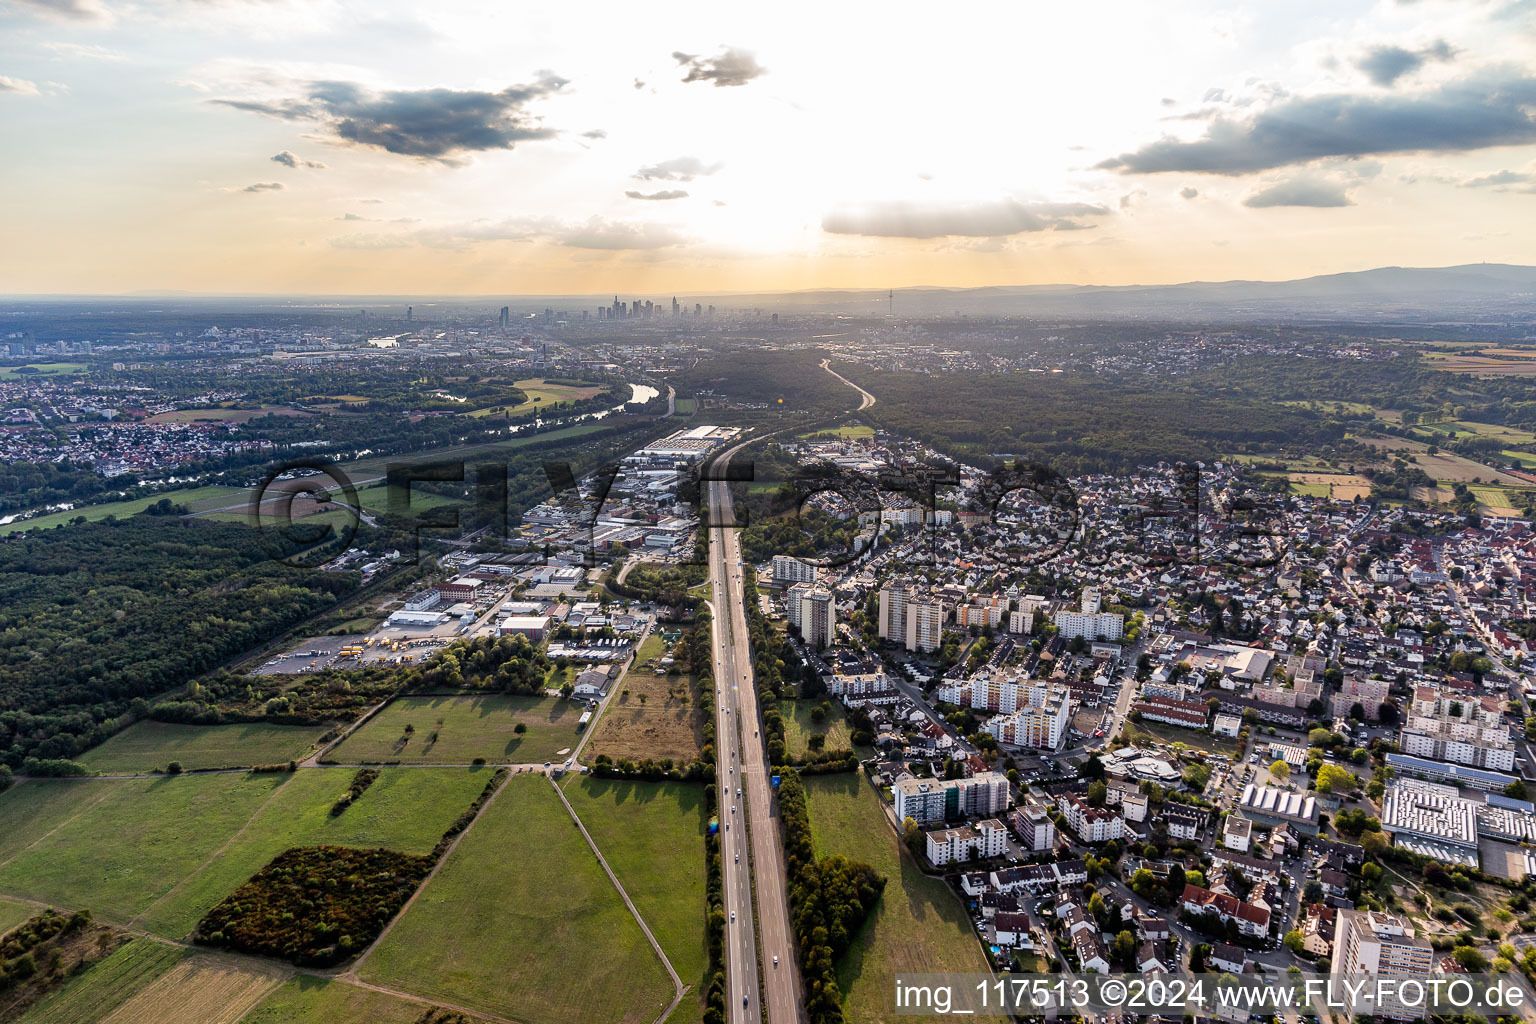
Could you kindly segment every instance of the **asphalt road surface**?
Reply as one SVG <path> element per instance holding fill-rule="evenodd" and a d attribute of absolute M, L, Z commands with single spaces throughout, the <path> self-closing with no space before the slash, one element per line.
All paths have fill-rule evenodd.
<path fill-rule="evenodd" d="M 741 557 L 737 533 L 733 524 L 728 484 L 716 481 L 708 484 L 713 527 L 710 532 L 709 561 L 713 594 L 717 696 L 717 739 L 723 872 L 727 922 L 726 957 L 729 1021 L 736 1024 L 761 1021 L 765 1007 L 760 1004 L 758 942 L 761 946 L 761 972 L 768 1024 L 797 1024 L 800 1020 L 799 984 L 790 930 L 783 855 L 760 725 L 744 609 Z M 760 916 L 754 921 L 751 888 L 755 879 Z"/>

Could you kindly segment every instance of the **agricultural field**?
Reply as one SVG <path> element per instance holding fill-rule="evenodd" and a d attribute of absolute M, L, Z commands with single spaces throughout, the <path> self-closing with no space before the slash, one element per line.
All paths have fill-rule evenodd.
<path fill-rule="evenodd" d="M 1324 473 L 1307 473 L 1291 472 L 1289 477 L 1294 493 L 1347 501 L 1368 497 L 1371 489 L 1370 481 L 1362 476 L 1354 474 Z"/>
<path fill-rule="evenodd" d="M 373 512 L 386 513 L 390 511 L 390 489 L 387 483 L 380 482 L 357 489 L 357 501 L 360 506 Z M 457 499 L 412 488 L 409 497 L 409 508 L 412 513 L 419 511 L 441 507 L 447 505 L 460 505 L 464 503 Z"/>
<path fill-rule="evenodd" d="M 873 427 L 861 424 L 850 424 L 837 427 L 799 435 L 803 438 L 826 439 L 834 437 L 847 440 L 866 439 L 874 436 L 875 432 Z"/>
<path fill-rule="evenodd" d="M 265 405 L 255 409 L 236 408 L 224 406 L 175 410 L 158 414 L 149 418 L 147 422 L 153 424 L 207 422 L 243 424 L 253 419 L 266 416 L 291 416 L 308 417 L 315 414 L 287 406 L 277 405 Z"/>
<path fill-rule="evenodd" d="M 941 879 L 925 876 L 901 845 L 885 816 L 880 797 L 860 773 L 812 776 L 804 779 L 817 855 L 842 854 L 868 863 L 889 880 L 882 897 L 839 966 L 838 979 L 844 998 L 844 1013 L 850 1024 L 874 1024 L 884 1021 L 895 975 L 911 973 L 986 973 L 989 967 L 964 908 Z"/>
<path fill-rule="evenodd" d="M 349 787 L 355 768 L 308 768 L 280 778 L 288 781 L 221 850 L 140 915 L 138 924 L 168 938 L 179 939 L 188 934 L 204 914 L 283 851 L 295 847 L 330 845 L 364 848 L 387 848 L 404 854 L 427 855 L 454 820 L 474 801 L 492 775 L 490 768 L 382 769 L 379 778 L 339 816 L 330 815 L 331 806 Z"/>
<path fill-rule="evenodd" d="M 1440 452 L 1432 455 L 1426 451 L 1414 454 L 1412 460 L 1432 478 L 1441 483 L 1470 483 L 1476 480 L 1484 483 L 1518 487 L 1530 485 L 1525 481 L 1461 456 Z"/>
<path fill-rule="evenodd" d="M 1509 354 L 1522 358 L 1494 358 L 1483 355 L 1464 353 L 1449 355 L 1430 353 L 1425 355 L 1426 365 L 1431 368 L 1454 373 L 1466 373 L 1478 376 L 1515 376 L 1536 375 L 1536 359 L 1531 352 L 1509 350 Z"/>
<path fill-rule="evenodd" d="M 0 849 L 18 848 L 0 865 L 0 891 L 65 907 L 86 908 L 107 921 L 126 921 L 145 910 L 179 881 L 193 873 L 245 824 L 288 776 L 239 773 L 108 781 L 31 780 L 0 796 Z"/>
<path fill-rule="evenodd" d="M 119 1006 L 127 1002 L 168 972 L 188 954 L 182 949 L 150 939 L 134 938 L 120 946 L 107 957 L 69 980 L 64 986 L 33 1006 L 21 1020 L 21 1024 L 98 1024 Z"/>
<path fill-rule="evenodd" d="M 852 749 L 851 735 L 844 712 L 839 702 L 832 700 L 830 713 L 819 723 L 813 719 L 814 710 L 822 704 L 822 700 L 782 700 L 778 702 L 785 726 L 785 740 L 790 754 L 798 756 L 808 753 L 810 738 L 814 735 L 825 736 L 825 750 Z"/>
<path fill-rule="evenodd" d="M 290 980 L 270 994 L 243 1019 L 241 1024 L 339 1024 L 356 1021 L 371 1024 L 418 1024 L 423 1014 L 431 1009 L 430 1004 L 412 1001 L 338 980 L 302 975 Z"/>
<path fill-rule="evenodd" d="M 0 528 L 0 532 L 27 531 L 71 525 L 73 519 L 84 517 L 89 523 L 112 517 L 125 518 L 143 511 L 164 498 L 169 498 L 173 503 L 191 505 L 191 503 L 212 498 L 234 502 L 244 493 L 241 488 L 218 486 L 205 486 L 168 492 L 147 497 L 95 504 L 35 517 Z"/>
<path fill-rule="evenodd" d="M 1491 514 L 1503 516 L 1520 516 L 1520 509 L 1515 506 L 1513 498 L 1507 492 L 1495 487 L 1485 487 L 1473 486 L 1468 489 L 1479 503 L 1487 509 Z"/>
<path fill-rule="evenodd" d="M 707 817 L 701 783 L 657 783 L 570 776 L 563 791 L 679 975 L 691 989 L 668 1020 L 668 1024 L 688 1024 L 701 1021 L 708 984 L 708 956 L 705 932 L 705 833 Z"/>
<path fill-rule="evenodd" d="M 553 698 L 498 695 L 470 695 L 403 697 L 395 700 L 333 750 L 328 757 L 342 763 L 397 762 L 404 764 L 467 764 L 480 757 L 491 763 L 539 763 L 556 758 L 580 740 L 576 725 L 585 706 L 577 701 Z M 524 734 L 515 732 L 518 723 L 526 727 Z"/>
<path fill-rule="evenodd" d="M 182 1024 L 193 1021 L 203 1024 L 236 1024 L 267 992 L 279 985 L 287 973 L 280 968 L 255 961 L 193 954 L 181 960 L 102 1019 L 101 1024 Z"/>
<path fill-rule="evenodd" d="M 550 409 L 555 403 L 587 400 L 602 393 L 606 386 L 601 384 L 576 385 L 548 382 L 543 378 L 531 378 L 514 382 L 514 386 L 524 393 L 525 399 L 516 405 L 498 405 L 475 410 L 467 414 L 472 417 L 503 416 L 517 417 L 534 410 Z"/>
<path fill-rule="evenodd" d="M 141 720 L 78 757 L 79 762 L 101 774 L 132 774 L 161 770 L 174 761 L 187 770 L 245 767 L 303 759 L 312 751 L 327 727 L 279 726 L 259 723 L 203 726 Z"/>
<path fill-rule="evenodd" d="M 8 377 L 42 375 L 73 374 L 86 372 L 88 368 L 86 364 L 55 362 L 53 363 L 30 363 L 23 366 L 12 366 L 0 367 L 0 377 Z"/>
<path fill-rule="evenodd" d="M 597 725 L 597 731 L 587 752 L 592 756 L 604 753 L 613 758 L 693 760 L 701 750 L 704 715 L 700 707 L 697 683 L 691 674 L 670 675 L 652 660 L 662 654 L 661 638 L 653 632 L 643 643 L 631 668 L 618 683 Z"/>
<path fill-rule="evenodd" d="M 391 930 L 357 967 L 362 980 L 532 1024 L 584 1024 L 593 1021 L 651 1024 L 674 996 L 671 980 L 546 778 L 536 774 L 513 775 Z"/>
<path fill-rule="evenodd" d="M 0 897 L 0 936 L 38 913 L 40 908 L 32 905 Z"/>

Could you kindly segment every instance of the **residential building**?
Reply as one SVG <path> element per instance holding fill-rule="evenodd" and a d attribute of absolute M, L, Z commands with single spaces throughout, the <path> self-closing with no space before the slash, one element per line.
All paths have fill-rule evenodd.
<path fill-rule="evenodd" d="M 801 598 L 800 621 L 800 634 L 806 643 L 815 648 L 823 648 L 831 645 L 836 635 L 836 612 L 833 594 L 830 589 L 818 585 L 805 592 Z"/>
<path fill-rule="evenodd" d="M 777 555 L 772 558 L 771 569 L 771 578 L 774 585 L 786 586 L 798 583 L 816 583 L 818 576 L 818 566 L 790 556 Z"/>
<path fill-rule="evenodd" d="M 1057 834 L 1054 823 L 1045 809 L 1035 805 L 1027 805 L 1016 810 L 1010 818 L 1021 846 L 1025 851 L 1035 853 L 1048 852 L 1054 848 Z"/>
<path fill-rule="evenodd" d="M 959 827 L 936 829 L 925 832 L 925 848 L 929 860 L 935 867 L 963 861 L 1002 856 L 1007 848 L 1005 827 L 997 819 L 986 819 L 976 823 Z"/>
<path fill-rule="evenodd" d="M 1009 797 L 1007 778 L 1000 773 L 988 772 L 962 779 L 948 780 L 910 778 L 897 781 L 893 787 L 894 809 L 897 820 L 914 819 L 919 825 L 968 817 L 990 817 L 1001 813 L 1007 808 Z"/>
<path fill-rule="evenodd" d="M 1101 843 L 1124 838 L 1124 820 L 1109 808 L 1096 808 L 1080 797 L 1064 794 L 1059 797 L 1057 806 L 1064 819 L 1081 841 L 1088 843 Z"/>
<path fill-rule="evenodd" d="M 1436 954 L 1429 941 L 1417 937 L 1414 929 L 1401 918 L 1380 912 L 1341 909 L 1336 912 L 1331 970 L 1334 975 L 1370 974 L 1394 978 L 1426 978 L 1433 972 Z M 1421 1017 L 1409 1008 L 1384 1004 L 1379 1008 L 1388 1016 Z"/>

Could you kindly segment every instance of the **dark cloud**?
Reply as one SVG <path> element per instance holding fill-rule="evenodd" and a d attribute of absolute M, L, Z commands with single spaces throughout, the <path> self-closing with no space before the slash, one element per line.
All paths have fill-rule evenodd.
<path fill-rule="evenodd" d="M 272 161 L 291 168 L 325 169 L 327 165 L 321 162 L 300 158 L 289 151 L 285 150 L 271 157 Z"/>
<path fill-rule="evenodd" d="M 1107 215 L 1110 211 L 1103 206 L 1081 203 L 1026 203 L 1011 199 L 970 203 L 926 204 L 895 201 L 869 203 L 848 207 L 823 216 L 822 227 L 827 233 L 888 237 L 929 238 L 948 236 L 995 237 L 1048 230 L 1075 230 L 1086 226 L 1073 218 Z"/>
<path fill-rule="evenodd" d="M 766 73 L 767 69 L 759 64 L 751 52 L 735 48 L 727 48 L 718 55 L 708 58 L 676 51 L 671 55 L 677 62 L 688 69 L 688 74 L 681 80 L 686 83 L 702 81 L 711 82 L 717 87 L 741 86 Z"/>
<path fill-rule="evenodd" d="M 1467 78 L 1419 93 L 1368 95 L 1340 94 L 1286 98 L 1244 121 L 1218 117 L 1200 139 L 1187 142 L 1167 138 L 1097 164 L 1099 168 L 1128 173 L 1196 172 L 1242 174 L 1325 158 L 1411 152 L 1460 152 L 1498 146 L 1536 143 L 1536 120 L 1530 109 L 1536 102 L 1536 78 L 1506 69 Z"/>
<path fill-rule="evenodd" d="M 1376 86 L 1391 87 L 1400 78 L 1417 70 L 1430 60 L 1449 61 L 1456 51 L 1443 40 L 1437 40 L 1432 44 L 1417 50 L 1410 50 L 1394 45 L 1381 45 L 1373 47 L 1355 61 L 1356 65 Z"/>
<path fill-rule="evenodd" d="M 212 102 L 285 120 L 313 122 L 346 142 L 407 156 L 449 161 L 461 153 L 509 149 L 518 142 L 552 137 L 555 133 L 526 111 L 529 103 L 557 92 L 567 82 L 546 71 L 535 82 L 494 92 L 435 89 L 374 92 L 347 81 L 314 81 L 307 84 L 302 96 L 273 102 L 221 99 Z"/>
<path fill-rule="evenodd" d="M 600 129 L 593 129 L 580 134 L 584 138 L 596 140 L 606 139 L 608 134 L 606 130 Z"/>
<path fill-rule="evenodd" d="M 713 175 L 725 165 L 721 163 L 708 164 L 696 157 L 684 156 L 643 167 L 632 176 L 638 179 L 645 180 L 680 181 L 684 182 L 691 181 L 696 177 Z"/>
<path fill-rule="evenodd" d="M 1187 200 L 1192 200 L 1198 197 L 1199 193 L 1198 190 L 1193 187 L 1184 187 L 1179 193 L 1181 197 Z"/>
<path fill-rule="evenodd" d="M 685 198 L 690 194 L 686 191 L 678 190 L 663 190 L 648 194 L 633 190 L 629 190 L 624 193 L 629 199 L 663 201 Z"/>
<path fill-rule="evenodd" d="M 244 187 L 241 191 L 249 193 L 255 193 L 273 191 L 280 191 L 285 189 L 285 185 L 280 182 L 259 182 Z"/>
<path fill-rule="evenodd" d="M 1330 208 L 1354 205 L 1342 185 L 1323 179 L 1304 176 L 1280 182 L 1254 193 L 1243 200 L 1243 205 L 1253 208 L 1294 207 Z"/>
<path fill-rule="evenodd" d="M 1487 187 L 1499 187 L 1520 184 L 1536 183 L 1536 174 L 1507 170 L 1502 170 L 1490 174 L 1468 179 L 1462 183 L 1464 187 L 1482 188 Z"/>

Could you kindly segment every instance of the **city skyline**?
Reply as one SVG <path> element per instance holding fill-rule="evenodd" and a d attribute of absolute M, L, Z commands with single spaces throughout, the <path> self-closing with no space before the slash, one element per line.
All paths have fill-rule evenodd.
<path fill-rule="evenodd" d="M 1509 228 L 1536 193 L 1536 11 L 1530 3 L 1377 3 L 1024 10 L 998 6 L 970 18 L 923 21 L 901 8 L 880 19 L 808 6 L 775 19 L 687 4 L 643 18 L 605 7 L 505 14 L 452 3 L 428 13 L 336 3 L 117 4 L 111 0 L 13 0 L 0 6 L 0 112 L 15 147 L 2 175 L 10 243 L 0 269 L 8 294 L 124 293 L 163 290 L 224 294 L 700 294 L 838 288 L 1052 284 L 1163 284 L 1195 280 L 1278 280 L 1381 266 L 1536 261 L 1527 240 Z"/>

